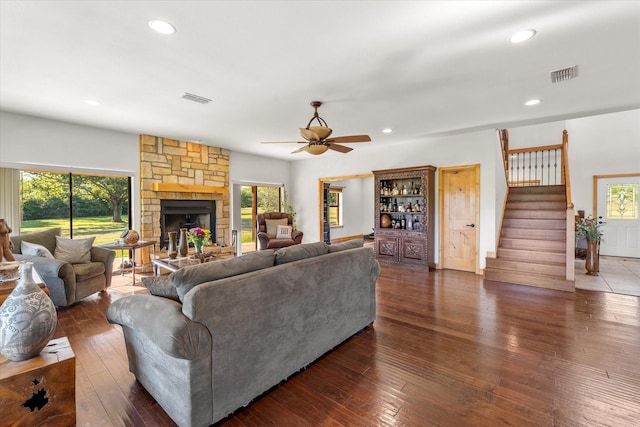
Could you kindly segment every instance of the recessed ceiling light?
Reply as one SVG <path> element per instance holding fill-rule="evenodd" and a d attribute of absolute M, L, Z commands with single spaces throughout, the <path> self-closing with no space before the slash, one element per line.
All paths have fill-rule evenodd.
<path fill-rule="evenodd" d="M 525 30 L 517 32 L 511 36 L 510 41 L 510 42 L 514 43 L 518 43 L 531 39 L 536 33 L 536 31 L 532 29 L 527 29 L 529 30 Z"/>
<path fill-rule="evenodd" d="M 392 133 L 393 130 L 390 128 L 386 128 L 381 131 L 384 133 Z"/>
<path fill-rule="evenodd" d="M 89 99 L 84 101 L 87 104 L 93 106 L 100 106 L 101 104 L 100 102 L 96 100 Z"/>
<path fill-rule="evenodd" d="M 532 99 L 525 102 L 524 105 L 529 106 L 531 106 L 539 104 L 542 101 L 539 99 Z"/>
<path fill-rule="evenodd" d="M 157 20 L 153 20 L 149 22 L 150 29 L 151 28 L 155 31 L 162 34 L 169 35 L 173 34 L 176 30 L 174 26 L 169 23 L 165 21 Z"/>

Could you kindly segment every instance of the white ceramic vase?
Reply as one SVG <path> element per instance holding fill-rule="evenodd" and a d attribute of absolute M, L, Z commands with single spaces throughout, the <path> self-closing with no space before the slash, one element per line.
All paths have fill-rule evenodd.
<path fill-rule="evenodd" d="M 15 288 L 0 307 L 0 352 L 11 361 L 23 361 L 38 355 L 51 339 L 55 333 L 57 322 L 57 316 L 55 307 L 51 299 L 35 282 L 32 275 L 33 263 L 28 262 L 22 264 L 20 268 L 21 277 Z"/>

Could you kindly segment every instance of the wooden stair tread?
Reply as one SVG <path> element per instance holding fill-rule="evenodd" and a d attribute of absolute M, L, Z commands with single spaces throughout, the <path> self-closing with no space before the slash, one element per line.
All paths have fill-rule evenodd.
<path fill-rule="evenodd" d="M 526 275 L 517 272 L 505 271 L 497 271 L 490 269 L 485 269 L 484 280 L 511 283 L 557 290 L 571 292 L 575 292 L 575 282 L 564 279 L 564 277 L 538 273 Z"/>

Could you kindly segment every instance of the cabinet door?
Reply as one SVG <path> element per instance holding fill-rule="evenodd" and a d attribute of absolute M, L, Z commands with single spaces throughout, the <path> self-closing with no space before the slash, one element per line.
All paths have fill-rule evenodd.
<path fill-rule="evenodd" d="M 426 239 L 423 237 L 417 237 L 403 236 L 401 240 L 400 257 L 400 261 L 404 263 L 424 265 L 427 263 L 427 254 Z"/>
<path fill-rule="evenodd" d="M 397 262 L 398 258 L 398 241 L 397 237 L 393 236 L 376 236 L 376 246 L 377 258 L 381 261 L 386 261 Z"/>

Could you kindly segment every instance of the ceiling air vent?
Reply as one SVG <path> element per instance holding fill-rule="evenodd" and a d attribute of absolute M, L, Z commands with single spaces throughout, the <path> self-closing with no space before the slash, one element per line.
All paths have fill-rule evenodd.
<path fill-rule="evenodd" d="M 560 82 L 572 79 L 577 76 L 577 66 L 573 66 L 569 67 L 556 70 L 550 72 L 551 82 L 554 83 Z"/>
<path fill-rule="evenodd" d="M 207 104 L 213 100 L 186 92 L 182 95 L 182 98 L 188 100 L 196 102 L 202 104 Z"/>

